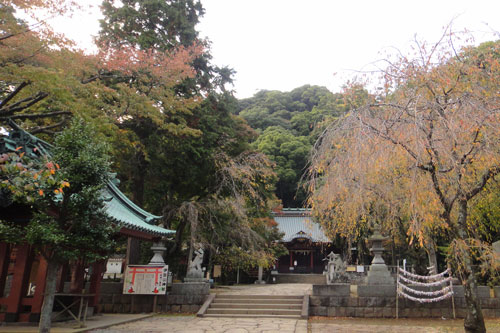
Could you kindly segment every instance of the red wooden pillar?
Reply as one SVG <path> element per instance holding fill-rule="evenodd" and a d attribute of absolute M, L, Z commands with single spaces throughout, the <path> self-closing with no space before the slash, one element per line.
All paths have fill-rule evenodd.
<path fill-rule="evenodd" d="M 90 287 L 89 294 L 95 294 L 95 296 L 91 297 L 89 301 L 89 306 L 94 306 L 94 313 L 100 312 L 97 306 L 99 302 L 100 291 L 102 278 L 104 273 L 104 267 L 105 261 L 101 260 L 92 264 L 92 273 L 90 283 Z"/>
<path fill-rule="evenodd" d="M 25 294 L 30 273 L 31 265 L 33 258 L 30 254 L 31 250 L 28 245 L 19 245 L 17 248 L 16 260 L 15 262 L 14 271 L 10 293 L 7 299 L 7 310 L 5 316 L 5 321 L 10 322 L 17 321 L 21 306 L 21 301 Z"/>
<path fill-rule="evenodd" d="M 0 297 L 3 297 L 6 279 L 8 271 L 8 268 L 10 260 L 10 246 L 6 243 L 0 243 Z"/>
<path fill-rule="evenodd" d="M 35 293 L 33 297 L 31 313 L 29 319 L 30 322 L 38 322 L 40 318 L 40 315 L 44 297 L 47 271 L 48 263 L 43 256 L 39 256 L 39 263 L 38 268 L 36 273 L 35 288 Z"/>

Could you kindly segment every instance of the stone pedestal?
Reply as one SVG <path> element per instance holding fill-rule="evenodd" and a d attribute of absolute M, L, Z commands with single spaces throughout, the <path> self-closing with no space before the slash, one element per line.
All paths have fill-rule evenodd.
<path fill-rule="evenodd" d="M 209 281 L 202 277 L 200 278 L 195 278 L 185 277 L 184 279 L 184 283 L 191 284 L 208 283 L 208 282 Z"/>
<path fill-rule="evenodd" d="M 209 284 L 205 282 L 197 283 L 188 283 L 184 282 L 186 283 L 174 283 L 172 284 L 171 295 L 208 295 L 210 292 L 210 286 Z"/>
<path fill-rule="evenodd" d="M 366 278 L 366 284 L 371 285 L 391 285 L 395 283 L 394 279 L 391 275 L 382 257 L 382 254 L 384 250 L 383 243 L 387 238 L 381 235 L 379 225 L 374 225 L 374 234 L 369 238 L 369 242 L 372 244 L 371 251 L 373 252 L 374 256 Z"/>

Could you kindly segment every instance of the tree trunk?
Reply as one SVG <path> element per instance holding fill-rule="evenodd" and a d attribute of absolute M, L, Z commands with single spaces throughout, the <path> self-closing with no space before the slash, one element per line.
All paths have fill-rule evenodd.
<path fill-rule="evenodd" d="M 57 274 L 59 269 L 61 265 L 57 262 L 52 260 L 48 260 L 48 263 L 46 281 L 45 294 L 41 311 L 39 326 L 39 333 L 49 333 L 51 326 L 51 320 L 53 308 L 56 289 L 57 281 Z"/>
<path fill-rule="evenodd" d="M 178 226 L 177 227 L 175 235 L 175 241 L 169 252 L 170 255 L 172 255 L 179 251 L 181 248 L 182 238 L 185 228 L 187 224 L 185 220 L 184 219 L 180 221 Z"/>
<path fill-rule="evenodd" d="M 127 243 L 126 265 L 140 264 L 141 252 L 141 242 L 138 238 L 129 237 Z"/>
<path fill-rule="evenodd" d="M 482 333 L 486 331 L 484 319 L 479 301 L 477 297 L 477 284 L 472 264 L 472 260 L 470 256 L 468 256 L 464 258 L 465 268 L 465 274 L 461 281 L 464 286 L 464 291 L 467 311 L 464 323 L 464 328 L 467 333 Z M 467 226 L 467 200 L 460 200 L 458 203 L 458 220 L 459 236 L 464 240 L 468 238 L 466 230 Z"/>
<path fill-rule="evenodd" d="M 142 149 L 138 148 L 135 155 L 135 165 L 136 169 L 132 176 L 133 187 L 132 192 L 133 202 L 143 208 L 144 200 L 144 187 L 146 175 L 146 169 L 148 165 L 145 155 Z"/>
<path fill-rule="evenodd" d="M 429 267 L 432 267 L 430 271 L 430 274 L 438 274 L 437 258 L 434 241 L 430 239 L 430 242 L 426 245 L 425 249 L 428 255 Z"/>

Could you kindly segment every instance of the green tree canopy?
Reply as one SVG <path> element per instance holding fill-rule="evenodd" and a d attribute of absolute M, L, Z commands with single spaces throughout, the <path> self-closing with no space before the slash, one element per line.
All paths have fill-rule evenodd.
<path fill-rule="evenodd" d="M 104 204 L 101 192 L 109 178 L 110 167 L 108 146 L 101 141 L 95 129 L 87 125 L 80 119 L 75 119 L 70 127 L 57 136 L 50 156 L 40 156 L 34 160 L 29 158 L 27 147 L 19 147 L 18 153 L 12 153 L 2 156 L 0 167 L 2 181 L 1 186 L 10 192 L 15 201 L 31 207 L 32 215 L 27 225 L 10 222 L 2 222 L 0 238 L 7 241 L 13 241 L 13 234 L 16 242 L 27 242 L 43 255 L 48 262 L 46 293 L 43 304 L 39 330 L 49 332 L 58 270 L 61 265 L 69 260 L 82 260 L 88 263 L 106 257 L 114 247 L 110 236 L 116 231 L 103 209 Z"/>

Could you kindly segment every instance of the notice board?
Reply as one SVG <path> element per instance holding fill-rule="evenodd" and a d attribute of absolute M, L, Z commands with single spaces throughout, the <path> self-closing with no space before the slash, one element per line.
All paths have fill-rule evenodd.
<path fill-rule="evenodd" d="M 128 265 L 125 271 L 123 290 L 123 294 L 148 295 L 162 295 L 166 294 L 168 275 L 168 265 L 157 266 L 145 265 Z"/>

